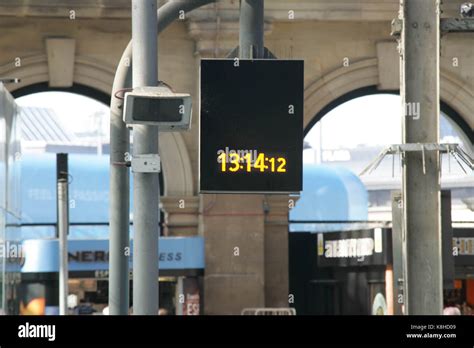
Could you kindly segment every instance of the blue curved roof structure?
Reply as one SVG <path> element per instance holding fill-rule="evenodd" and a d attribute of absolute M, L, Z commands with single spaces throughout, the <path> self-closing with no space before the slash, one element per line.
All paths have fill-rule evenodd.
<path fill-rule="evenodd" d="M 345 168 L 324 166 L 325 165 L 305 164 L 303 171 L 303 190 L 301 195 L 295 206 L 290 212 L 290 221 L 308 221 L 304 223 L 290 223 L 290 232 L 322 232 L 341 231 L 350 228 L 350 224 L 342 223 L 337 223 L 343 221 L 366 221 L 368 218 L 368 194 L 364 185 L 358 177 L 353 173 Z M 321 223 L 315 223 L 318 221 L 324 221 Z M 336 221 L 332 224 L 330 221 Z"/>
<path fill-rule="evenodd" d="M 70 154 L 68 159 L 70 179 L 69 193 L 70 207 L 70 238 L 90 238 L 95 239 L 108 237 L 109 206 L 109 155 L 102 156 L 83 154 Z M 51 153 L 22 155 L 21 166 L 22 223 L 27 224 L 21 228 L 24 238 L 51 238 L 55 237 L 56 211 L 56 155 Z M 130 194 L 131 204 L 130 211 L 133 211 L 133 194 Z"/>
<path fill-rule="evenodd" d="M 108 222 L 109 176 L 109 156 L 81 155 L 69 155 L 69 163 L 70 185 L 69 189 L 70 209 L 70 223 L 103 223 Z M 24 154 L 22 158 L 22 223 L 56 224 L 56 154 L 51 154 Z"/>

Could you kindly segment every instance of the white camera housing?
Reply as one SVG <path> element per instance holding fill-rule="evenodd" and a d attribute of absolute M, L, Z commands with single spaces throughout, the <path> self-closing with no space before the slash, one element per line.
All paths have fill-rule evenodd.
<path fill-rule="evenodd" d="M 138 87 L 129 92 L 125 93 L 124 116 L 124 122 L 128 124 L 141 124 L 157 126 L 160 131 L 180 131 L 190 129 L 192 110 L 192 104 L 191 95 L 184 93 L 176 93 L 166 86 L 159 86 L 157 87 Z"/>

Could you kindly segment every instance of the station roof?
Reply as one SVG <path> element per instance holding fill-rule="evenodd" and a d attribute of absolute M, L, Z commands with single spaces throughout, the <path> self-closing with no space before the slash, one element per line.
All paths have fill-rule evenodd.
<path fill-rule="evenodd" d="M 323 165 L 305 164 L 303 171 L 303 190 L 301 195 L 295 206 L 290 212 L 290 221 L 304 221 L 304 223 L 290 223 L 290 232 L 321 232 L 340 231 L 349 228 L 353 228 L 352 224 L 340 223 L 343 221 L 368 221 L 368 195 L 367 190 L 357 175 L 344 168 L 338 167 L 331 167 Z"/>
<path fill-rule="evenodd" d="M 61 123 L 53 110 L 48 108 L 32 107 L 21 107 L 21 137 L 22 141 L 32 141 L 51 143 L 64 144 L 77 143 L 77 137 L 65 127 Z"/>

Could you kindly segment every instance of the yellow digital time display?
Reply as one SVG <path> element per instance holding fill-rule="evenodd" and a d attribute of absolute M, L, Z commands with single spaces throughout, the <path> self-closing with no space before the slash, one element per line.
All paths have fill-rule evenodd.
<path fill-rule="evenodd" d="M 201 63 L 200 76 L 200 102 L 199 193 L 296 193 L 302 191 L 303 161 L 304 62 L 300 60 L 257 59 L 253 60 L 240 59 L 238 68 L 233 59 L 202 59 Z"/>
<path fill-rule="evenodd" d="M 248 153 L 242 156 L 236 153 L 227 154 L 223 152 L 217 156 L 217 160 L 220 164 L 220 172 L 237 172 L 241 171 L 246 172 L 258 171 L 263 172 L 282 173 L 286 173 L 286 168 L 287 160 L 283 157 L 276 157 L 268 156 L 264 153 L 259 153 L 256 159 L 252 158 L 252 153 Z"/>

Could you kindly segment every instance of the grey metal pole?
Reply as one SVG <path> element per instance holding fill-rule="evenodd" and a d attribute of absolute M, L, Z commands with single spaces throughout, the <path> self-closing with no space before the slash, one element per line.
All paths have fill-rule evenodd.
<path fill-rule="evenodd" d="M 403 251 L 403 242 L 404 238 L 403 227 L 403 214 L 401 192 L 397 190 L 391 192 L 392 208 L 392 241 L 393 289 L 393 315 L 402 315 L 403 313 L 402 309 L 405 301 L 404 296 L 404 288 L 403 279 L 404 272 L 403 268 L 404 264 L 403 259 L 404 252 Z"/>
<path fill-rule="evenodd" d="M 133 218 L 134 226 L 133 253 L 134 257 L 133 264 L 133 314 L 158 315 L 158 252 L 159 230 L 159 194 L 160 190 L 158 173 L 134 173 L 133 189 L 134 199 Z M 132 9 L 133 71 L 133 87 L 156 86 L 158 78 L 157 69 L 157 31 L 156 0 L 132 0 Z M 138 156 L 142 154 L 158 154 L 158 128 L 154 126 L 142 125 L 133 125 L 133 132 L 134 145 L 133 150 L 133 156 Z"/>
<path fill-rule="evenodd" d="M 452 216 L 452 209 L 451 190 L 443 190 L 441 193 L 441 214 L 442 246 L 443 260 L 442 258 L 443 284 L 443 289 L 454 289 L 455 275 L 455 268 L 453 248 L 453 239 Z"/>
<path fill-rule="evenodd" d="M 239 58 L 264 58 L 264 0 L 241 0 L 240 7 L 239 38 Z"/>
<path fill-rule="evenodd" d="M 406 274 L 407 278 L 406 313 L 412 315 L 438 315 L 442 313 L 443 296 L 442 289 L 442 267 L 440 197 L 440 168 L 438 151 L 420 151 L 418 152 L 407 152 L 404 157 L 403 182 L 403 210 L 406 235 L 407 265 Z M 439 95 L 440 15 L 439 0 L 405 0 L 400 2 L 403 17 L 401 75 L 402 73 L 401 90 L 402 100 L 405 111 L 403 119 L 403 143 L 439 143 L 439 122 L 440 112 Z"/>
<path fill-rule="evenodd" d="M 185 304 L 180 297 L 185 296 L 184 292 L 183 281 L 184 277 L 182 276 L 178 276 L 180 277 L 177 277 L 176 289 L 175 296 L 177 300 L 176 309 L 176 315 L 183 315 L 183 308 Z"/>
<path fill-rule="evenodd" d="M 129 255 L 127 251 L 129 247 L 130 210 L 129 199 L 129 170 L 124 164 L 130 151 L 129 132 L 123 120 L 123 100 L 115 96 L 122 90 L 132 86 L 132 41 L 130 41 L 123 53 L 117 68 L 112 88 L 110 108 L 110 200 L 109 205 L 110 227 L 110 260 L 109 283 L 109 314 L 114 315 L 128 315 L 129 299 Z M 180 11 L 188 12 L 199 7 L 215 1 L 215 0 L 178 0 L 165 3 L 157 12 L 158 21 L 157 25 L 159 34 L 175 20 L 179 18 Z"/>
<path fill-rule="evenodd" d="M 123 105 L 120 99 L 116 98 L 112 94 L 110 110 L 110 188 L 109 217 L 110 221 L 109 250 L 109 315 L 127 315 L 129 308 L 129 263 L 130 247 L 129 242 L 130 220 L 130 198 L 129 190 L 130 186 L 129 169 L 124 165 L 127 159 L 130 148 L 129 140 L 130 136 L 129 131 L 122 119 L 122 109 Z M 131 74 L 124 75 L 116 74 L 115 76 L 114 85 L 125 86 L 131 86 Z M 127 56 L 122 56 L 119 66 L 130 64 Z"/>
<path fill-rule="evenodd" d="M 67 234 L 68 228 L 67 207 L 68 203 L 67 194 L 67 181 L 60 181 L 57 186 L 59 203 L 58 205 L 59 221 L 58 221 L 60 265 L 59 274 L 59 289 L 60 297 L 59 299 L 60 315 L 67 315 L 68 312 L 67 307 L 68 285 L 68 261 Z"/>
<path fill-rule="evenodd" d="M 60 315 L 67 315 L 68 313 L 67 301 L 68 293 L 68 234 L 69 227 L 68 192 L 68 173 L 67 154 L 57 154 L 57 217 L 59 245 L 59 305 Z"/>

